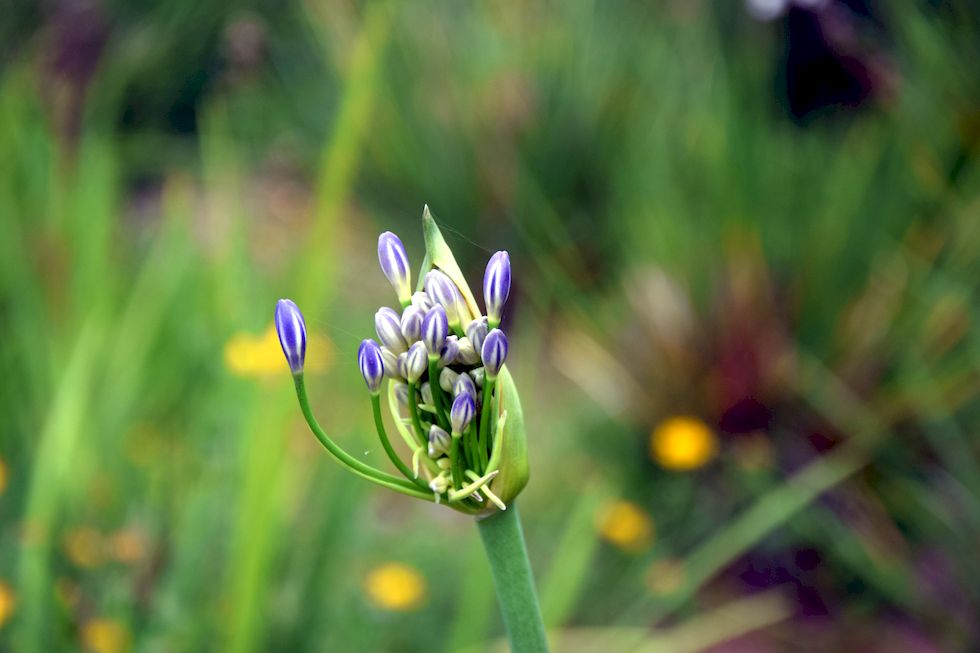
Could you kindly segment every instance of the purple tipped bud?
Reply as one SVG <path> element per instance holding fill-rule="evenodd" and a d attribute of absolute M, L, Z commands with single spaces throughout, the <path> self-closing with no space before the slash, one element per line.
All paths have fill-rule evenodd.
<path fill-rule="evenodd" d="M 381 349 L 381 354 L 384 366 L 384 372 L 385 376 L 391 379 L 395 379 L 400 377 L 398 369 L 398 356 L 386 347 L 382 346 Z"/>
<path fill-rule="evenodd" d="M 427 273 L 424 284 L 427 294 L 436 302 L 444 307 L 449 325 L 457 326 L 460 320 L 459 316 L 462 302 L 462 297 L 454 282 L 442 271 L 433 269 Z"/>
<path fill-rule="evenodd" d="M 479 367 L 470 371 L 470 375 L 471 375 L 476 386 L 481 389 L 483 388 L 485 377 L 486 375 L 484 367 Z"/>
<path fill-rule="evenodd" d="M 401 330 L 406 342 L 410 344 L 419 340 L 421 336 L 421 327 L 425 311 L 414 305 L 410 305 L 404 309 L 401 319 Z"/>
<path fill-rule="evenodd" d="M 453 388 L 453 395 L 457 396 L 460 394 L 468 394 L 475 399 L 477 395 L 476 385 L 470 376 L 464 373 L 459 375 Z"/>
<path fill-rule="evenodd" d="M 482 352 L 482 358 L 484 365 L 486 376 L 492 379 L 496 377 L 504 363 L 507 357 L 508 351 L 508 343 L 505 334 L 499 329 L 495 328 L 489 332 L 483 343 Z"/>
<path fill-rule="evenodd" d="M 303 373 L 307 340 L 305 322 L 301 312 L 295 303 L 287 299 L 280 299 L 277 303 L 275 314 L 275 324 L 281 346 L 292 374 L 297 375 Z"/>
<path fill-rule="evenodd" d="M 467 365 L 473 365 L 480 362 L 480 354 L 474 347 L 469 338 L 463 337 L 458 340 L 459 351 L 456 358 L 457 362 Z"/>
<path fill-rule="evenodd" d="M 439 384 L 443 391 L 451 394 L 460 374 L 447 367 L 446 366 L 441 371 L 439 375 Z"/>
<path fill-rule="evenodd" d="M 384 376 L 384 366 L 381 349 L 377 343 L 369 338 L 362 341 L 358 351 L 358 364 L 362 375 L 368 388 L 372 394 L 377 394 Z"/>
<path fill-rule="evenodd" d="M 397 400 L 401 405 L 406 406 L 408 405 L 408 396 L 409 398 L 408 388 L 407 384 L 400 382 L 396 382 L 394 391 Z"/>
<path fill-rule="evenodd" d="M 465 330 L 466 334 L 476 351 L 479 352 L 482 350 L 482 344 L 488 332 L 487 318 L 483 316 L 472 321 L 468 324 Z"/>
<path fill-rule="evenodd" d="M 410 347 L 405 360 L 405 378 L 411 383 L 417 382 L 427 368 L 428 358 L 425 345 L 420 342 L 416 342 Z"/>
<path fill-rule="evenodd" d="M 459 349 L 458 340 L 455 335 L 450 335 L 446 340 L 440 352 L 438 363 L 439 367 L 444 367 L 450 365 L 457 360 Z"/>
<path fill-rule="evenodd" d="M 411 288 L 411 274 L 407 254 L 401 241 L 393 232 L 384 232 L 379 236 L 378 245 L 378 253 L 379 261 L 382 271 L 395 290 L 399 300 L 404 306 L 411 300 L 412 293 Z"/>
<path fill-rule="evenodd" d="M 421 326 L 421 339 L 429 353 L 436 356 L 440 353 L 445 342 L 449 331 L 449 327 L 446 313 L 444 308 L 440 305 L 436 305 L 426 313 Z"/>
<path fill-rule="evenodd" d="M 375 325 L 377 334 L 380 341 L 388 348 L 397 354 L 405 352 L 408 348 L 408 344 L 405 339 L 402 333 L 400 319 L 398 313 L 389 307 L 383 307 L 377 311 L 375 318 Z"/>
<path fill-rule="evenodd" d="M 503 307 L 508 298 L 511 284 L 511 268 L 509 256 L 506 251 L 498 251 L 490 259 L 486 268 L 483 287 L 489 325 L 496 327 L 500 321 Z"/>
<path fill-rule="evenodd" d="M 425 291 L 417 291 L 412 296 L 411 302 L 413 306 L 415 306 L 422 310 L 423 314 L 433 307 L 435 303 Z"/>
<path fill-rule="evenodd" d="M 429 457 L 434 459 L 440 456 L 448 454 L 451 444 L 451 436 L 445 430 L 434 424 L 430 428 L 428 438 L 428 453 Z"/>
<path fill-rule="evenodd" d="M 450 414 L 450 420 L 453 433 L 462 434 L 466 430 L 473 418 L 476 408 L 474 399 L 468 394 L 464 393 L 456 396 L 453 402 Z"/>

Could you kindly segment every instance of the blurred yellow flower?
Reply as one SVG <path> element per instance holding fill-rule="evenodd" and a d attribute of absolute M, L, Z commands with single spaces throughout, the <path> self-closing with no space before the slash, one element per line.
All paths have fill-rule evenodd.
<path fill-rule="evenodd" d="M 426 592 L 426 583 L 422 575 L 412 567 L 398 562 L 387 562 L 370 570 L 364 581 L 364 590 L 371 602 L 380 608 L 393 611 L 408 611 L 418 608 L 424 600 Z"/>
<path fill-rule="evenodd" d="M 109 550 L 113 558 L 117 561 L 124 564 L 135 564 L 144 559 L 148 548 L 146 535 L 139 529 L 131 527 L 118 530 L 109 537 Z"/>
<path fill-rule="evenodd" d="M 652 593 L 659 595 L 668 595 L 677 591 L 682 587 L 686 579 L 686 571 L 683 561 L 675 558 L 665 558 L 655 561 L 649 568 L 645 576 L 645 584 Z"/>
<path fill-rule="evenodd" d="M 63 541 L 63 546 L 65 554 L 70 561 L 78 567 L 91 568 L 101 565 L 104 559 L 103 538 L 97 530 L 91 527 L 84 526 L 72 529 L 65 534 Z"/>
<path fill-rule="evenodd" d="M 709 427 L 700 419 L 690 416 L 676 416 L 665 420 L 655 428 L 650 437 L 650 450 L 652 458 L 665 468 L 679 471 L 695 469 L 704 465 L 714 457 L 717 451 L 716 437 Z"/>
<path fill-rule="evenodd" d="M 0 495 L 2 495 L 6 489 L 8 478 L 8 469 L 5 460 L 0 456 Z"/>
<path fill-rule="evenodd" d="M 288 373 L 289 369 L 283 354 L 274 325 L 270 325 L 263 334 L 257 337 L 251 334 L 242 332 L 236 334 L 229 339 L 224 348 L 224 359 L 227 369 L 237 376 L 245 378 L 259 378 Z M 322 372 L 332 363 L 333 349 L 330 340 L 324 335 L 310 333 L 308 337 L 307 352 L 304 369 L 307 372 Z"/>
<path fill-rule="evenodd" d="M 82 641 L 85 649 L 94 653 L 123 653 L 129 650 L 131 642 L 131 636 L 126 626 L 118 621 L 106 619 L 95 619 L 86 623 L 82 629 Z"/>
<path fill-rule="evenodd" d="M 628 552 L 639 552 L 649 547 L 652 542 L 654 534 L 654 523 L 647 513 L 635 503 L 624 501 L 616 501 L 605 506 L 597 515 L 596 526 L 599 533 L 604 539 L 621 549 Z"/>
<path fill-rule="evenodd" d="M 13 614 L 16 604 L 16 597 L 12 588 L 4 581 L 0 579 L 0 630 Z"/>

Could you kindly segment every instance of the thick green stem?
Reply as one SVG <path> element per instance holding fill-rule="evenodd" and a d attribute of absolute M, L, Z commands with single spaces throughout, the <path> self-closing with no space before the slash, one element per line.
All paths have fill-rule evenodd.
<path fill-rule="evenodd" d="M 516 504 L 512 501 L 507 509 L 476 521 L 491 568 L 499 604 L 512 653 L 547 653 L 548 645 L 525 546 L 521 524 Z"/>

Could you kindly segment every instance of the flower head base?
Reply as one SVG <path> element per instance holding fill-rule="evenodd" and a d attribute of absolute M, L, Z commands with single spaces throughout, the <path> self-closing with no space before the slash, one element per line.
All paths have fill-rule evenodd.
<path fill-rule="evenodd" d="M 422 216 L 427 253 L 416 292 L 411 293 L 408 259 L 400 240 L 388 231 L 379 238 L 379 258 L 383 272 L 397 292 L 402 309 L 380 308 L 374 318 L 379 343 L 365 339 L 358 352 L 358 365 L 372 398 L 376 427 L 387 456 L 404 478 L 395 477 L 346 454 L 321 432 L 307 405 L 301 377 L 297 377 L 297 390 L 308 421 L 317 437 L 336 457 L 362 476 L 403 493 L 441 503 L 461 512 L 475 515 L 503 509 L 526 485 L 528 470 L 523 417 L 516 387 L 505 365 L 509 347 L 505 336 L 497 326 L 510 289 L 510 262 L 506 252 L 497 252 L 488 264 L 483 286 L 488 315 L 483 315 L 440 231 L 426 208 Z M 412 453 L 410 466 L 390 445 L 382 417 L 379 396 L 385 378 L 389 379 L 387 405 L 399 435 Z M 290 347 L 279 331 L 291 368 L 302 370 L 302 316 L 287 321 Z"/>
<path fill-rule="evenodd" d="M 288 299 L 280 299 L 277 303 L 275 315 L 276 330 L 286 359 L 291 371 L 294 376 L 302 374 L 305 360 L 307 336 L 305 322 L 302 314 L 296 304 Z"/>

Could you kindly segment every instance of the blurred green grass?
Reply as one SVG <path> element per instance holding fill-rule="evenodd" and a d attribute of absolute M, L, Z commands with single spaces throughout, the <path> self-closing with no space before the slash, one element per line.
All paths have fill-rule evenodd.
<path fill-rule="evenodd" d="M 882 651 L 925 640 L 938 650 L 968 650 L 976 634 L 973 544 L 980 533 L 980 475 L 977 468 L 978 340 L 974 304 L 977 257 L 977 86 L 965 63 L 977 59 L 977 21 L 966 5 L 891 8 L 886 15 L 901 81 L 897 96 L 804 129 L 786 119 L 773 99 L 772 68 L 779 55 L 778 31 L 732 6 L 574 2 L 509 5 L 295 3 L 241 7 L 182 2 L 131 8 L 95 5 L 107 37 L 90 77 L 51 61 L 82 56 L 56 11 L 17 14 L 32 37 L 13 40 L 0 71 L 0 357 L 6 487 L 0 499 L 0 578 L 15 603 L 0 627 L 2 647 L 20 651 L 61 650 L 482 650 L 500 633 L 490 584 L 469 522 L 371 489 L 332 464 L 301 425 L 284 368 L 238 377 L 226 364 L 226 345 L 237 336 L 262 336 L 279 295 L 297 299 L 333 361 L 309 383 L 320 419 L 349 448 L 382 465 L 352 357 L 377 305 L 392 299 L 374 263 L 375 233 L 394 228 L 418 256 L 420 206 L 431 204 L 467 272 L 476 280 L 489 250 L 508 248 L 515 262 L 514 369 L 529 417 L 533 476 L 522 507 L 548 626 L 568 629 L 559 650 L 698 650 L 761 627 L 763 640 L 789 647 L 798 626 L 829 648 L 853 647 L 875 632 Z M 719 434 L 718 458 L 694 472 L 666 471 L 647 456 L 647 436 L 660 420 L 679 412 L 695 414 Z M 751 441 L 721 429 L 729 353 L 740 370 L 755 365 L 753 350 L 771 375 L 749 384 L 773 415 Z M 368 570 L 392 559 L 418 569 L 427 583 L 423 602 L 406 613 L 376 605 L 362 587 Z M 602 541 L 603 508 L 621 497 L 652 519 L 653 541 L 635 551 Z M 652 274 L 672 289 L 639 306 L 631 284 Z M 754 597 L 745 567 L 762 570 L 784 592 Z M 829 606 L 814 626 L 803 595 L 812 590 Z M 817 571 L 785 561 L 802 551 L 818 551 Z M 135 555 L 119 555 L 119 533 L 135 534 Z M 761 464 L 745 464 L 745 442 L 762 445 Z M 688 332 L 666 331 L 674 314 L 687 315 Z M 825 453 L 812 443 L 817 431 L 835 445 Z"/>

